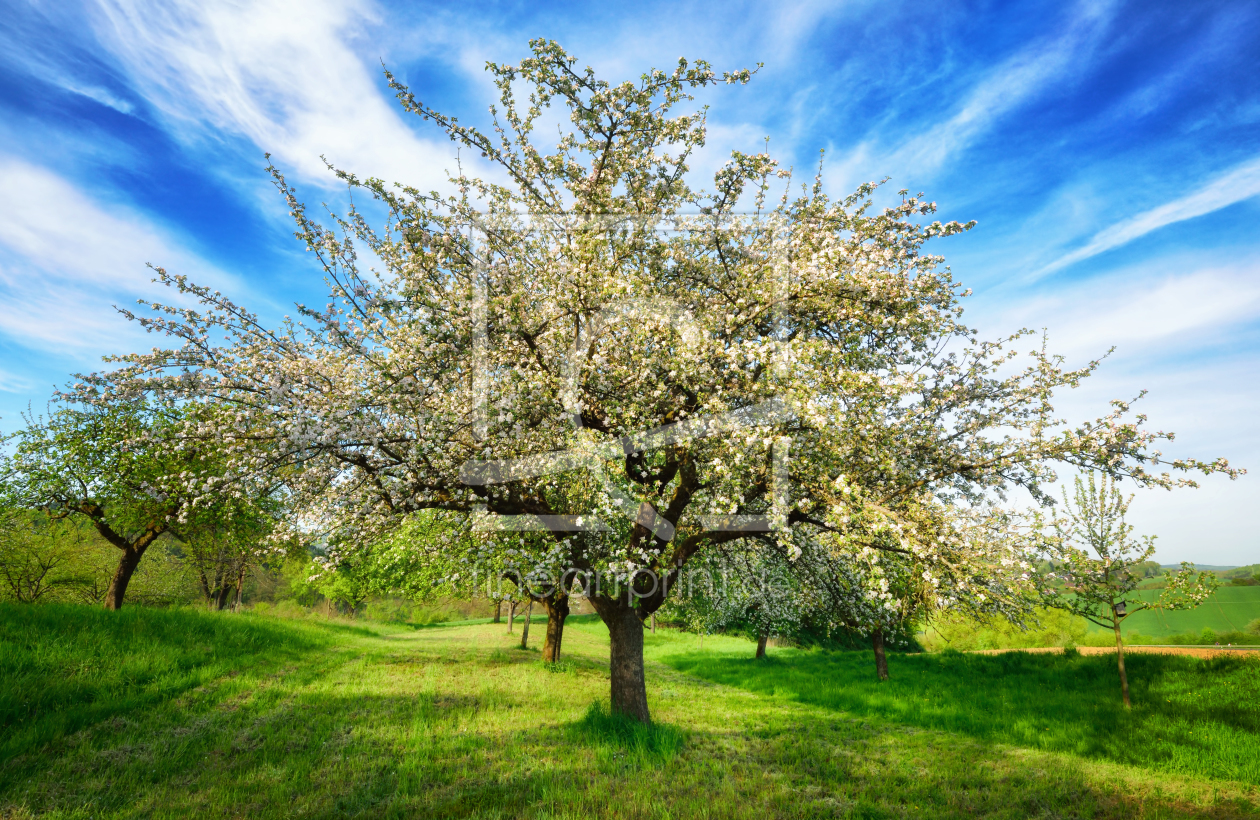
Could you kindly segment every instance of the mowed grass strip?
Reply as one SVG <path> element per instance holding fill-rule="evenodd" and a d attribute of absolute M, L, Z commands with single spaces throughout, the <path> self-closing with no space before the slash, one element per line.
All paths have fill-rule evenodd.
<path fill-rule="evenodd" d="M 956 733 L 927 730 L 718 685 L 652 662 L 648 691 L 656 722 L 651 728 L 625 724 L 607 712 L 607 635 L 600 624 L 578 621 L 567 631 L 562 663 L 546 667 L 499 624 L 408 629 L 317 630 L 308 623 L 276 621 L 266 626 L 295 631 L 295 640 L 321 636 L 295 659 L 289 647 L 260 652 L 210 681 L 128 708 L 22 755 L 20 777 L 7 775 L 0 793 L 0 817 L 189 817 L 781 818 L 792 817 L 1253 817 L 1258 808 L 1256 789 L 1004 745 Z M 663 634 L 648 637 L 653 652 L 697 639 Z M 720 655 L 748 642 L 706 639 L 706 649 Z M 182 632 L 161 629 L 153 644 L 179 646 Z M 220 624 L 240 616 L 177 612 Z M 155 620 L 173 613 L 136 611 Z"/>

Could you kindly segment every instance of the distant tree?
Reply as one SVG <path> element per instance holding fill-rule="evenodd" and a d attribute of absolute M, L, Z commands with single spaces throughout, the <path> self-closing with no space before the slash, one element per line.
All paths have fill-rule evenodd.
<path fill-rule="evenodd" d="M 1183 562 L 1180 571 L 1168 575 L 1167 584 L 1155 602 L 1144 601 L 1136 589 L 1143 576 L 1139 568 L 1155 553 L 1155 535 L 1133 539 L 1134 527 L 1124 521 L 1133 496 L 1125 497 L 1116 486 L 1115 480 L 1105 475 L 1097 479 L 1090 472 L 1087 482 L 1075 477 L 1073 498 L 1069 499 L 1064 490 L 1064 515 L 1053 518 L 1053 536 L 1049 542 L 1056 565 L 1055 575 L 1063 582 L 1064 590 L 1048 589 L 1046 593 L 1047 604 L 1070 612 L 1114 632 L 1123 703 L 1127 709 L 1132 705 L 1125 666 L 1121 625 L 1128 616 L 1145 609 L 1184 610 L 1197 607 L 1218 588 L 1219 580 L 1214 573 L 1196 571 L 1191 564 Z"/>
<path fill-rule="evenodd" d="M 1142 579 L 1148 579 L 1158 577 L 1165 573 L 1163 568 L 1158 562 L 1149 560 L 1133 564 L 1130 571 L 1138 577 Z"/>
<path fill-rule="evenodd" d="M 180 540 L 184 557 L 194 569 L 206 604 L 220 611 L 231 604 L 234 610 L 240 608 L 246 576 L 250 569 L 269 557 L 279 555 L 283 546 L 277 538 L 283 528 L 285 511 L 278 484 L 251 498 L 223 495 L 196 509 L 171 530 Z"/>
<path fill-rule="evenodd" d="M 478 531 L 474 527 L 476 520 L 438 510 L 423 510 L 409 515 L 398 528 L 370 546 L 358 548 L 360 566 L 372 574 L 378 593 L 402 595 L 416 601 L 444 597 L 485 597 L 496 602 L 495 623 L 499 622 L 502 604 L 509 604 L 509 632 L 514 626 L 516 614 L 521 605 L 542 604 L 548 616 L 542 655 L 544 661 L 555 662 L 560 656 L 564 624 L 569 612 L 571 591 L 578 578 L 566 567 L 567 541 L 554 538 L 551 533 Z"/>
<path fill-rule="evenodd" d="M 52 519 L 87 522 L 104 541 L 121 552 L 117 566 L 100 599 L 108 610 L 121 608 L 132 578 L 146 552 L 163 537 L 209 529 L 240 530 L 243 510 L 275 490 L 257 491 L 264 474 L 229 478 L 219 445 L 212 439 L 189 434 L 202 426 L 222 423 L 223 408 L 210 405 L 185 406 L 165 405 L 137 399 L 96 399 L 89 402 L 55 404 L 46 417 L 24 416 L 25 426 L 9 437 L 13 450 L 0 461 L 8 506 L 41 511 Z"/>
<path fill-rule="evenodd" d="M 701 635 L 722 632 L 745 633 L 756 642 L 755 658 L 764 657 L 770 637 L 795 637 L 802 625 L 809 606 L 803 591 L 783 555 L 768 542 L 747 541 L 731 543 L 695 559 L 679 577 L 673 592 L 662 609 L 663 617 Z"/>

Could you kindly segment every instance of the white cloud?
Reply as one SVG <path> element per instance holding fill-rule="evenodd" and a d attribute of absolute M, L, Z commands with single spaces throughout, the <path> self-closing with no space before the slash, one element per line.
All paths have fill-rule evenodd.
<path fill-rule="evenodd" d="M 135 348 L 146 335 L 117 314 L 112 305 L 131 306 L 139 295 L 172 299 L 172 293 L 155 289 L 146 263 L 161 264 L 188 274 L 201 283 L 239 288 L 221 273 L 181 249 L 141 217 L 118 206 L 95 202 L 66 180 L 44 168 L 0 156 L 0 290 L 5 308 L 0 311 L 0 332 L 22 346 L 43 351 L 53 350 L 84 358 Z"/>
<path fill-rule="evenodd" d="M 349 44 L 374 19 L 374 10 L 365 2 L 338 3 L 315 0 L 261 0 L 228 4 L 185 0 L 101 0 L 98 37 L 123 65 L 147 99 L 194 138 L 216 139 L 220 132 L 242 136 L 275 156 L 278 164 L 327 186 L 333 181 L 320 158 L 322 154 L 338 167 L 428 189 L 445 187 L 446 169 L 454 169 L 455 145 L 418 138 L 403 120 L 404 112 L 378 87 L 377 66 L 366 66 Z"/>
<path fill-rule="evenodd" d="M 91 99 L 101 104 L 128 115 L 133 113 L 134 107 L 129 101 L 119 98 L 107 89 L 91 85 L 83 86 L 67 80 L 60 80 L 62 87 L 71 92 Z"/>
<path fill-rule="evenodd" d="M 1231 267 L 1206 267 L 1186 273 L 1154 274 L 1148 270 L 1130 270 L 1077 284 L 1059 283 L 1053 290 L 1012 303 L 981 305 L 977 312 L 985 324 L 993 323 L 1008 331 L 1023 326 L 1048 329 L 1053 348 L 1068 355 L 1091 357 L 1102 353 L 1115 344 L 1122 354 L 1155 352 L 1172 343 L 1185 349 L 1209 338 L 1218 338 L 1233 326 L 1260 318 L 1260 261 Z M 1164 268 L 1174 268 L 1179 260 L 1166 260 Z"/>
<path fill-rule="evenodd" d="M 1123 245 L 1154 231 L 1172 224 L 1204 215 L 1260 194 L 1260 157 L 1229 170 L 1194 192 L 1119 222 L 1095 234 L 1086 245 L 1059 258 L 1033 274 L 1037 278 Z"/>

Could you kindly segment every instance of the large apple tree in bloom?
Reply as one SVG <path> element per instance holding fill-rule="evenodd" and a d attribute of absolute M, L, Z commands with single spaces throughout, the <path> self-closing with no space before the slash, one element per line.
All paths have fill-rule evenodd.
<path fill-rule="evenodd" d="M 358 209 L 318 222 L 275 170 L 303 242 L 325 271 L 332 299 L 272 328 L 229 298 L 159 269 L 160 281 L 201 301 L 198 309 L 163 307 L 136 320 L 179 344 L 126 358 L 117 372 L 87 380 L 83 398 L 145 391 L 233 408 L 211 435 L 240 451 L 233 468 L 242 472 L 295 468 L 292 489 L 307 531 L 327 531 L 332 561 L 382 537 L 422 510 L 455 513 L 477 537 L 457 539 L 468 571 L 525 555 L 572 570 L 539 596 L 557 621 L 559 598 L 579 583 L 611 633 L 612 708 L 640 720 L 649 720 L 642 656 L 644 620 L 661 605 L 689 559 L 714 545 L 769 538 L 795 556 L 793 533 L 826 534 L 834 550 L 858 549 L 849 539 L 851 521 L 886 533 L 861 544 L 932 568 L 940 589 L 973 583 L 993 556 L 915 523 L 916 511 L 931 505 L 963 506 L 1018 485 L 1038 496 L 1059 462 L 1166 486 L 1179 482 L 1163 469 L 1229 470 L 1225 462 L 1165 461 L 1124 402 L 1100 418 L 1069 427 L 1053 415 L 1051 395 L 1089 375 L 1037 350 L 1016 361 L 1018 338 L 982 343 L 960 321 L 960 287 L 925 242 L 963 232 L 968 225 L 930 221 L 935 205 L 904 193 L 888 208 L 873 206 L 874 184 L 838 202 L 826 196 L 818 179 L 799 190 L 769 155 L 734 153 L 705 189 L 694 186 L 688 163 L 706 139 L 705 110 L 681 111 L 698 88 L 749 82 L 751 71 L 718 74 L 702 61 L 649 72 L 634 82 L 606 83 L 551 41 L 534 41 L 532 56 L 515 66 L 488 64 L 501 96 L 481 131 L 430 108 L 390 76 L 402 105 L 482 160 L 483 177 L 460 168 L 449 196 L 338 172 L 352 190 L 372 196 L 386 215 L 379 224 Z M 568 117 L 567 131 L 550 137 L 556 111 Z"/>

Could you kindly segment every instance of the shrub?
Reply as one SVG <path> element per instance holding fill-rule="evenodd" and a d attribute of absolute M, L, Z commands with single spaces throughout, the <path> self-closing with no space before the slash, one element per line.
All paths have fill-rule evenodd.
<path fill-rule="evenodd" d="M 979 622 L 966 617 L 948 614 L 935 618 L 919 642 L 930 651 L 938 651 L 948 647 L 964 651 L 990 649 L 1051 647 L 1085 643 L 1087 636 L 1087 625 L 1084 620 L 1059 610 L 1039 609 L 1035 613 L 1036 623 L 1029 625 L 1029 630 L 1021 630 L 1009 622 L 995 619 L 987 622 Z"/>
<path fill-rule="evenodd" d="M 367 602 L 364 611 L 364 616 L 370 620 L 389 623 L 405 623 L 412 619 L 412 605 L 408 602 L 387 598 L 371 600 Z"/>

